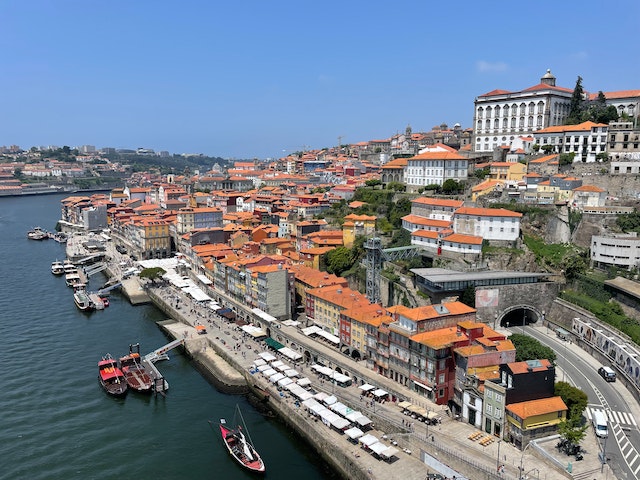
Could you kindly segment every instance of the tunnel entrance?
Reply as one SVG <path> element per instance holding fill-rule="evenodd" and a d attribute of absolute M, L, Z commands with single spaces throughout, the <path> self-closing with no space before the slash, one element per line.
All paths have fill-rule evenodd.
<path fill-rule="evenodd" d="M 528 325 L 537 323 L 541 317 L 537 312 L 529 307 L 521 306 L 512 309 L 504 314 L 500 322 L 500 327 L 523 327 Z"/>

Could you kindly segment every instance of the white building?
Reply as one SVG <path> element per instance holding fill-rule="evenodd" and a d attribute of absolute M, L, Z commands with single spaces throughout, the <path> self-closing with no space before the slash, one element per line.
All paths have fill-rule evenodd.
<path fill-rule="evenodd" d="M 474 102 L 474 120 L 472 148 L 476 152 L 492 152 L 497 148 L 503 146 L 511 146 L 519 136 L 529 136 L 537 131 L 551 126 L 562 125 L 568 116 L 573 89 L 555 86 L 556 79 L 548 69 L 546 74 L 541 78 L 540 83 L 520 91 L 510 91 L 497 89 L 477 97 Z"/>
<path fill-rule="evenodd" d="M 537 144 L 541 146 L 550 145 L 554 147 L 554 152 L 559 153 L 575 153 L 573 162 L 593 163 L 598 160 L 598 155 L 606 152 L 607 146 L 608 125 L 588 121 L 577 125 L 569 125 L 549 127 L 538 131 L 534 133 L 534 137 Z"/>
<path fill-rule="evenodd" d="M 503 209 L 499 209 L 468 207 L 463 207 L 455 211 L 453 218 L 453 229 L 456 234 L 470 235 L 480 237 L 487 240 L 506 241 L 514 241 L 519 237 L 520 227 L 520 220 L 523 214 Z"/>
<path fill-rule="evenodd" d="M 437 185 L 442 186 L 446 180 L 452 179 L 459 182 L 467 180 L 468 172 L 468 159 L 460 155 L 453 149 L 449 147 L 445 149 L 424 152 L 407 159 L 407 165 L 404 172 L 404 182 L 407 187 L 407 192 L 415 192 L 422 187 L 429 185 Z"/>
<path fill-rule="evenodd" d="M 636 232 L 625 234 L 621 234 L 613 236 L 592 236 L 591 245 L 591 261 L 594 266 L 602 268 L 613 266 L 623 268 L 630 270 L 640 264 L 640 238 L 638 238 Z"/>

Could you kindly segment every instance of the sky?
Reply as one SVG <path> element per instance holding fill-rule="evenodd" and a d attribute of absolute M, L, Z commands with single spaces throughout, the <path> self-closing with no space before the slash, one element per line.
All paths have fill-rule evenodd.
<path fill-rule="evenodd" d="M 303 1 L 127 0 L 0 0 L 0 145 L 39 146 L 57 145 L 152 149 L 239 159 L 280 157 L 296 151 L 388 138 L 410 126 L 415 131 L 429 131 L 434 125 L 460 123 L 464 129 L 472 126 L 474 98 L 495 89 L 517 91 L 537 84 L 548 68 L 557 78 L 557 86 L 573 88 L 579 75 L 584 89 L 591 92 L 640 89 L 640 65 L 637 42 L 640 1 L 565 0 L 456 2 L 354 0 L 310 2 Z"/>

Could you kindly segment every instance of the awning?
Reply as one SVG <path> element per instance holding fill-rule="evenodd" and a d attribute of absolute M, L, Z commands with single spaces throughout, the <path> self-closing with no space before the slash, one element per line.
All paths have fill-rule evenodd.
<path fill-rule="evenodd" d="M 267 362 L 270 362 L 276 360 L 276 357 L 270 353 L 268 352 L 262 352 L 258 354 L 259 356 L 260 357 Z"/>
<path fill-rule="evenodd" d="M 354 440 L 361 437 L 365 433 L 360 430 L 360 429 L 356 427 L 352 427 L 344 432 L 348 437 Z"/>
<path fill-rule="evenodd" d="M 399 452 L 399 450 L 393 447 L 390 447 L 380 453 L 381 456 L 388 459 L 389 458 L 393 457 L 395 455 Z"/>
<path fill-rule="evenodd" d="M 406 409 L 412 405 L 410 402 L 406 401 L 402 401 L 398 403 L 398 407 L 403 408 L 401 409 Z"/>
<path fill-rule="evenodd" d="M 370 434 L 367 434 L 359 438 L 359 443 L 360 443 L 368 447 L 368 446 L 379 442 L 378 438 Z"/>
<path fill-rule="evenodd" d="M 278 350 L 284 347 L 284 345 L 270 337 L 265 338 L 265 343 L 270 347 L 276 350 Z"/>
<path fill-rule="evenodd" d="M 290 384 L 291 384 L 295 383 L 290 378 L 286 377 L 281 379 L 277 382 L 279 386 L 284 387 Z"/>
<path fill-rule="evenodd" d="M 367 391 L 371 390 L 376 388 L 376 387 L 367 383 L 359 387 L 360 390 Z"/>
<path fill-rule="evenodd" d="M 299 379 L 296 383 L 302 387 L 310 385 L 312 383 L 310 379 L 306 377 Z"/>
<path fill-rule="evenodd" d="M 375 454 L 380 455 L 389 448 L 388 446 L 380 442 L 378 442 L 373 444 L 369 445 L 369 449 L 373 451 Z"/>
<path fill-rule="evenodd" d="M 275 383 L 285 378 L 287 378 L 281 373 L 277 373 L 269 377 L 269 380 L 273 383 Z"/>
<path fill-rule="evenodd" d="M 414 380 L 414 384 L 417 386 L 430 392 L 431 390 L 432 392 L 432 388 L 419 382 L 415 381 Z"/>

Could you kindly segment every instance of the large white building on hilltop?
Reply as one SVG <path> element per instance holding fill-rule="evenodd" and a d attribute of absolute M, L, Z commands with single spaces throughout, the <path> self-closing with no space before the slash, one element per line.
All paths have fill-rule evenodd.
<path fill-rule="evenodd" d="M 540 83 L 520 91 L 494 90 L 476 98 L 474 104 L 474 130 L 472 147 L 475 152 L 491 152 L 495 149 L 502 146 L 511 146 L 518 136 L 530 136 L 536 131 L 552 126 L 563 125 L 568 115 L 573 89 L 556 86 L 556 78 L 548 69 L 546 74 L 542 76 Z"/>

